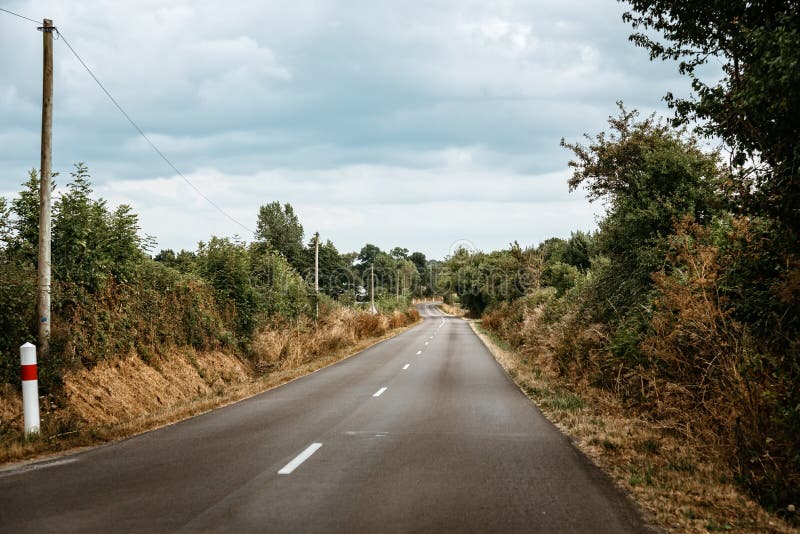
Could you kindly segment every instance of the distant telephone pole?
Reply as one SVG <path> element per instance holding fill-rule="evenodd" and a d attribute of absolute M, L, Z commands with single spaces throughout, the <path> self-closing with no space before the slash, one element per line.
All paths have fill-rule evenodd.
<path fill-rule="evenodd" d="M 374 277 L 374 265 L 371 265 L 371 304 L 370 313 L 377 314 L 377 309 L 375 305 L 374 292 L 375 294 Z"/>
<path fill-rule="evenodd" d="M 51 19 L 43 19 L 43 26 L 37 29 L 43 32 L 43 80 L 40 182 L 40 201 L 37 288 L 38 342 L 39 353 L 42 359 L 49 355 L 49 342 L 51 327 L 51 213 L 51 198 L 52 154 L 51 150 L 52 130 L 53 64 L 53 32 L 55 28 Z"/>
<path fill-rule="evenodd" d="M 316 232 L 315 235 L 315 317 L 318 318 L 319 316 L 319 232 Z"/>

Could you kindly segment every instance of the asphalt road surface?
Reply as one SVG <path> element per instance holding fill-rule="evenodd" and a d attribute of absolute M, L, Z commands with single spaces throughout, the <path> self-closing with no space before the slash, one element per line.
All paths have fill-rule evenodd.
<path fill-rule="evenodd" d="M 464 321 L 443 316 L 434 306 L 421 306 L 423 324 L 335 365 L 258 396 L 158 430 L 73 455 L 0 471 L 0 532 L 579 532 L 641 532 L 647 530 L 634 504 L 560 434 L 519 391 Z"/>

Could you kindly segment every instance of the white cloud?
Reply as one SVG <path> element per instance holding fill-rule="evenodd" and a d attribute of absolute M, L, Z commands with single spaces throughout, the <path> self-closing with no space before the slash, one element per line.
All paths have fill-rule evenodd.
<path fill-rule="evenodd" d="M 463 26 L 467 31 L 477 35 L 486 44 L 499 45 L 505 48 L 513 54 L 519 54 L 530 50 L 535 46 L 535 42 L 531 38 L 531 25 L 523 24 L 508 21 L 497 17 L 494 17 L 478 23 L 464 24 Z"/>
<path fill-rule="evenodd" d="M 293 203 L 308 234 L 318 230 L 343 250 L 356 249 L 368 241 L 387 247 L 399 245 L 420 249 L 433 257 L 444 257 L 453 239 L 462 238 L 473 240 L 479 248 L 503 247 L 515 239 L 533 245 L 549 236 L 567 234 L 572 229 L 590 229 L 599 207 L 589 205 L 581 193 L 568 194 L 566 184 L 566 172 L 539 175 L 519 176 L 509 171 L 492 171 L 459 165 L 429 169 L 360 165 L 314 171 L 273 170 L 244 175 L 228 175 L 214 168 L 201 169 L 187 176 L 194 185 L 237 220 L 249 228 L 254 228 L 258 206 L 276 200 Z M 217 211 L 180 178 L 175 176 L 141 180 L 114 180 L 97 189 L 113 205 L 124 203 L 135 205 L 145 233 L 157 236 L 161 247 L 188 248 L 212 235 L 238 234 L 249 239 L 248 233 Z"/>

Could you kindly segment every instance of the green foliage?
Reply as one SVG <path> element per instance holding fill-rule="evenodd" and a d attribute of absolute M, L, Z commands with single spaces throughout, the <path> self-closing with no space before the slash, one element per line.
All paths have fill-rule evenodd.
<path fill-rule="evenodd" d="M 692 428 L 695 435 L 707 437 L 738 473 L 738 479 L 770 508 L 797 501 L 800 489 L 800 446 L 797 430 L 800 426 L 800 317 L 800 264 L 784 225 L 773 217 L 738 216 L 727 210 L 725 180 L 729 170 L 719 164 L 716 154 L 704 154 L 694 139 L 651 118 L 641 122 L 623 109 L 620 116 L 611 120 L 611 134 L 599 134 L 588 147 L 563 143 L 575 153 L 570 187 L 585 186 L 592 200 L 603 199 L 608 209 L 595 236 L 573 234 L 569 240 L 550 238 L 532 251 L 514 249 L 487 254 L 460 251 L 446 262 L 449 285 L 469 309 L 484 311 L 483 324 L 513 346 L 549 355 L 570 380 L 582 380 L 620 395 L 630 407 L 676 427 Z M 489 260 L 494 256 L 512 258 L 529 270 L 533 281 L 520 295 L 491 291 L 489 271 L 504 269 Z"/>
<path fill-rule="evenodd" d="M 387 295 L 383 295 L 376 300 L 376 306 L 381 313 L 390 313 L 396 311 L 406 311 L 411 304 L 409 298 L 404 296 Z"/>
<path fill-rule="evenodd" d="M 366 244 L 355 258 L 359 262 L 354 266 L 353 279 L 356 285 L 361 285 L 368 289 L 371 282 L 370 278 L 374 272 L 375 280 L 375 290 L 377 298 L 382 298 L 394 295 L 408 296 L 420 293 L 423 279 L 419 272 L 417 265 L 411 259 L 406 248 L 396 247 L 388 254 L 375 245 L 371 244 Z M 416 260 L 420 260 L 420 253 L 416 253 Z M 424 255 L 421 256 L 424 262 Z"/>
<path fill-rule="evenodd" d="M 293 268 L 302 273 L 308 266 L 308 256 L 303 245 L 303 228 L 291 204 L 285 203 L 282 208 L 279 202 L 275 201 L 260 207 L 258 217 L 255 238 L 269 249 L 283 255 Z"/>
<path fill-rule="evenodd" d="M 445 263 L 441 278 L 441 285 L 447 293 L 457 293 L 461 306 L 478 315 L 503 302 L 509 302 L 523 296 L 528 288 L 536 285 L 540 275 L 532 266 L 530 261 L 534 251 L 523 251 L 516 245 L 509 250 L 497 251 L 487 254 L 481 252 L 471 253 L 463 248 L 456 251 Z"/>
<path fill-rule="evenodd" d="M 736 202 L 741 208 L 776 217 L 797 236 L 800 226 L 800 90 L 800 11 L 795 0 L 705 2 L 698 0 L 625 0 L 634 9 L 623 17 L 641 32 L 631 35 L 632 41 L 650 51 L 651 59 L 680 60 L 680 71 L 690 77 L 695 94 L 691 100 L 679 99 L 668 93 L 667 100 L 676 109 L 676 122 L 701 121 L 703 133 L 723 139 L 733 152 L 733 164 L 739 167 Z M 717 83 L 707 84 L 697 73 L 697 68 L 713 60 L 722 64 L 723 76 Z M 660 41 L 653 35 L 658 31 L 666 42 Z"/>
<path fill-rule="evenodd" d="M 800 11 L 795 1 L 755 2 L 701 2 L 697 0 L 626 0 L 635 10 L 625 16 L 642 32 L 631 38 L 651 50 L 651 56 L 681 61 L 681 70 L 693 78 L 694 100 L 667 99 L 677 113 L 672 125 L 622 110 L 609 121 L 610 131 L 589 139 L 588 145 L 561 143 L 574 153 L 570 188 L 585 187 L 591 200 L 603 200 L 608 209 L 595 235 L 573 233 L 568 240 L 551 237 L 534 250 L 509 249 L 488 254 L 459 251 L 445 261 L 442 286 L 472 312 L 483 312 L 483 324 L 510 344 L 549 358 L 571 380 L 586 381 L 620 396 L 634 409 L 675 428 L 685 428 L 715 444 L 721 457 L 729 458 L 741 481 L 768 507 L 783 507 L 800 497 L 800 260 L 796 249 L 800 232 L 800 191 L 798 143 L 800 132 Z M 730 169 L 677 126 L 700 120 L 700 133 L 721 138 L 733 154 Z M 713 57 L 722 61 L 725 76 L 713 86 L 700 81 L 696 69 Z M 514 271 L 525 274 L 526 284 L 515 284 L 517 291 L 499 291 L 494 279 L 508 280 Z M 650 483 L 648 473 L 633 476 L 631 484 Z M 668 43 L 656 42 L 655 32 L 660 32 Z"/>
<path fill-rule="evenodd" d="M 555 288 L 559 297 L 563 295 L 568 290 L 575 286 L 580 276 L 580 271 L 573 265 L 557 261 L 545 267 L 542 273 L 542 284 Z"/>
<path fill-rule="evenodd" d="M 564 247 L 562 255 L 562 261 L 567 264 L 572 265 L 582 272 L 586 272 L 589 268 L 591 264 L 591 257 L 593 254 L 593 235 L 578 231 L 572 232 Z"/>
<path fill-rule="evenodd" d="M 67 299 L 64 295 L 76 293 L 71 286 L 61 284 L 55 294 L 54 319 L 51 347 L 52 356 L 62 366 L 67 368 L 79 365 L 90 365 L 104 359 L 123 356 L 130 353 L 149 354 L 162 354 L 172 346 L 191 346 L 200 350 L 208 350 L 225 346 L 231 337 L 219 310 L 214 289 L 197 276 L 184 275 L 157 262 L 145 260 L 138 266 L 129 283 L 118 283 L 113 280 L 108 281 L 101 291 L 81 300 Z"/>
<path fill-rule="evenodd" d="M 428 261 L 424 253 L 420 252 L 413 252 L 407 258 L 416 269 L 416 274 L 413 279 L 417 282 L 413 286 L 413 296 L 418 297 L 431 297 L 436 293 L 437 289 L 436 278 L 439 262 L 434 260 Z"/>
<path fill-rule="evenodd" d="M 139 236 L 138 216 L 133 214 L 129 206 L 123 204 L 113 211 L 108 210 L 104 200 L 92 200 L 88 170 L 84 164 L 80 163 L 76 165 L 66 192 L 62 194 L 54 204 L 52 239 L 52 266 L 54 279 L 91 291 L 96 291 L 101 287 L 107 276 L 112 276 L 118 281 L 125 282 L 130 279 L 135 268 L 143 259 L 142 251 L 145 241 Z"/>
<path fill-rule="evenodd" d="M 353 275 L 346 260 L 339 253 L 332 241 L 328 240 L 319 244 L 319 283 L 320 291 L 331 297 L 339 297 L 346 291 L 354 289 Z M 309 287 L 313 287 L 313 268 L 314 246 L 313 240 L 309 243 L 308 251 L 310 267 L 307 273 L 306 279 Z"/>
<path fill-rule="evenodd" d="M 0 310 L 0 382 L 8 382 L 17 383 L 19 375 L 19 346 L 26 342 L 35 342 L 35 324 L 36 282 L 35 271 L 32 264 L 26 260 L 13 257 L 4 250 L 0 250 Z"/>
<path fill-rule="evenodd" d="M 603 318 L 614 315 L 620 320 L 631 307 L 645 302 L 652 283 L 650 274 L 663 266 L 666 249 L 666 236 L 671 234 L 674 223 L 687 215 L 699 221 L 710 221 L 716 202 L 714 194 L 721 180 L 717 155 L 704 153 L 695 140 L 650 117 L 640 121 L 636 111 L 628 112 L 620 105 L 620 115 L 609 119 L 611 134 L 600 133 L 587 145 L 561 143 L 575 154 L 569 164 L 575 171 L 568 184 L 572 190 L 582 185 L 586 187 L 591 200 L 602 199 L 608 207 L 607 215 L 600 223 L 600 231 L 595 238 L 597 252 L 610 258 L 609 267 L 602 274 L 603 281 L 597 285 L 598 291 L 597 300 Z"/>
<path fill-rule="evenodd" d="M 224 238 L 212 237 L 208 243 L 199 242 L 196 262 L 199 275 L 210 283 L 216 293 L 217 301 L 226 317 L 234 321 L 236 330 L 244 339 L 250 336 L 256 327 L 257 316 L 259 312 L 258 295 L 250 281 L 251 268 L 250 257 L 246 245 L 242 242 Z"/>
<path fill-rule="evenodd" d="M 409 249 L 402 247 L 395 247 L 388 253 L 391 257 L 397 260 L 404 260 L 408 259 Z"/>
<path fill-rule="evenodd" d="M 146 253 L 151 240 L 139 236 L 138 218 L 126 205 L 110 210 L 104 200 L 94 198 L 86 165 L 78 163 L 66 188 L 54 197 L 52 252 L 52 328 L 49 357 L 39 361 L 41 391 L 58 394 L 64 371 L 93 365 L 102 360 L 136 354 L 146 362 L 177 347 L 189 346 L 201 350 L 249 351 L 259 326 L 271 321 L 277 324 L 308 324 L 316 297 L 307 281 L 313 265 L 313 244 L 304 248 L 302 227 L 291 206 L 272 203 L 260 209 L 257 241 L 249 245 L 236 239 L 214 237 L 199 244 L 197 252 L 162 250 L 151 259 Z M 20 195 L 9 203 L 0 196 L 0 325 L 0 382 L 19 381 L 18 346 L 26 341 L 35 341 L 36 257 L 38 243 L 39 181 L 36 171 L 31 171 Z M 353 288 L 360 278 L 352 263 L 357 254 L 341 255 L 330 240 L 319 244 L 320 306 L 329 308 L 334 302 L 324 293 L 355 302 Z M 395 296 L 397 288 L 409 290 L 419 277 L 416 266 L 408 258 L 408 250 L 397 247 L 389 254 L 381 252 L 374 258 L 382 276 L 378 288 L 378 302 L 383 310 L 405 309 L 409 302 L 406 295 Z M 381 322 L 367 315 L 369 322 Z"/>
<path fill-rule="evenodd" d="M 4 250 L 8 248 L 11 243 L 11 241 L 13 234 L 13 228 L 11 220 L 11 208 L 5 198 L 0 196 L 0 249 Z"/>
<path fill-rule="evenodd" d="M 8 237 L 8 251 L 12 251 L 18 257 L 24 257 L 32 262 L 36 262 L 36 252 L 38 245 L 39 197 L 39 181 L 38 172 L 34 169 L 30 169 L 27 180 L 22 184 L 24 188 L 12 202 L 11 211 L 13 218 L 9 225 L 14 233 Z"/>
<path fill-rule="evenodd" d="M 259 312 L 266 315 L 294 319 L 302 315 L 311 313 L 309 294 L 309 287 L 298 273 L 294 271 L 284 257 L 274 252 L 264 251 L 256 245 L 250 247 L 251 262 L 250 267 L 250 277 L 255 294 L 257 298 Z"/>
<path fill-rule="evenodd" d="M 377 256 L 382 252 L 378 246 L 371 244 L 366 244 L 361 249 L 356 258 L 363 274 L 364 270 L 369 268 L 369 266 L 374 264 Z"/>
<path fill-rule="evenodd" d="M 158 262 L 171 267 L 183 273 L 191 273 L 196 271 L 196 254 L 190 251 L 182 250 L 176 254 L 172 249 L 163 249 L 153 259 Z"/>
<path fill-rule="evenodd" d="M 561 238 L 553 237 L 547 239 L 538 246 L 537 249 L 543 261 L 547 263 L 563 261 L 567 246 L 567 242 Z"/>

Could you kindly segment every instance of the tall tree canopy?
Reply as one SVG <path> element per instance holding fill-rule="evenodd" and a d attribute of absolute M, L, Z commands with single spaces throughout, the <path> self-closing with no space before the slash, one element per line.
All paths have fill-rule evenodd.
<path fill-rule="evenodd" d="M 796 236 L 800 228 L 800 56 L 800 3 L 796 0 L 730 0 L 718 1 L 696 0 L 623 0 L 634 9 L 623 16 L 639 31 L 630 37 L 632 41 L 650 51 L 651 59 L 680 60 L 680 71 L 691 78 L 695 97 L 686 101 L 667 94 L 667 100 L 676 110 L 676 122 L 685 123 L 695 120 L 700 122 L 705 133 L 722 138 L 732 150 L 732 162 L 739 172 L 735 197 L 742 208 L 774 216 L 785 224 Z M 701 79 L 697 69 L 710 61 L 721 61 L 724 75 L 718 82 L 709 84 Z M 666 42 L 655 38 L 653 30 L 661 34 Z"/>
<path fill-rule="evenodd" d="M 256 239 L 264 243 L 271 249 L 283 255 L 292 266 L 299 272 L 303 272 L 306 262 L 306 256 L 303 243 L 303 228 L 291 204 L 287 203 L 281 206 L 279 202 L 275 201 L 260 207 L 258 215 L 257 226 L 255 235 Z"/>
<path fill-rule="evenodd" d="M 563 142 L 563 146 L 573 151 L 574 157 L 569 164 L 575 172 L 568 182 L 571 190 L 584 185 L 591 200 L 603 199 L 609 212 L 600 223 L 600 232 L 596 239 L 597 251 L 611 259 L 612 265 L 608 273 L 608 294 L 597 301 L 607 302 L 621 311 L 644 296 L 652 286 L 651 273 L 660 269 L 665 255 L 666 237 L 672 233 L 675 222 L 688 216 L 699 222 L 709 222 L 714 212 L 714 192 L 720 180 L 717 154 L 704 154 L 696 140 L 651 117 L 640 120 L 636 111 L 626 111 L 620 103 L 620 115 L 609 119 L 611 134 L 599 133 L 588 146 Z M 559 251 L 553 258 L 563 262 L 568 242 L 560 241 Z"/>

